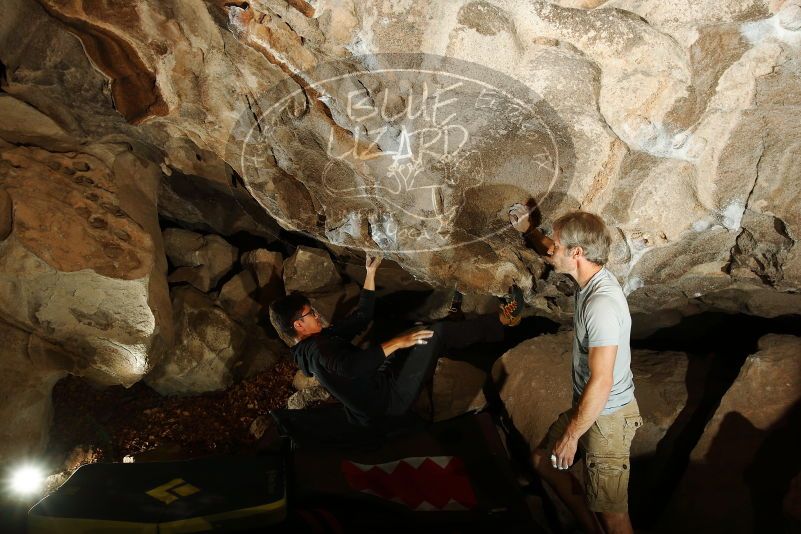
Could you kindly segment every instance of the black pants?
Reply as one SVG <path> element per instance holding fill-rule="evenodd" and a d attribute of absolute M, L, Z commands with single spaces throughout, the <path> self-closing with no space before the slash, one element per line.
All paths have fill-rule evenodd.
<path fill-rule="evenodd" d="M 407 350 L 397 352 L 389 357 L 382 366 L 379 372 L 387 372 L 390 376 L 391 387 L 389 403 L 386 414 L 394 416 L 406 414 L 413 405 L 423 387 L 433 374 L 438 358 L 450 350 L 466 347 L 479 342 L 493 342 L 502 341 L 504 334 L 504 327 L 500 322 L 496 313 L 462 321 L 441 321 L 423 329 L 431 329 L 435 334 L 423 345 L 416 345 Z"/>

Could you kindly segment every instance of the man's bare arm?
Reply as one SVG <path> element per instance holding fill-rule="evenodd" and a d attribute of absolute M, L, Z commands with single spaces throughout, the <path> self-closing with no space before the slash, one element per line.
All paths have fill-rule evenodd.
<path fill-rule="evenodd" d="M 523 235 L 524 239 L 528 247 L 534 249 L 539 255 L 546 256 L 552 256 L 554 241 L 531 224 L 529 228 Z"/>
<path fill-rule="evenodd" d="M 365 261 L 366 273 L 363 288 L 370 291 L 375 291 L 375 277 L 377 269 L 381 262 L 381 257 L 372 257 L 368 255 Z"/>
<path fill-rule="evenodd" d="M 588 361 L 590 372 L 590 378 L 584 389 L 576 410 L 570 420 L 563 435 L 559 438 L 554 446 L 552 462 L 555 468 L 566 469 L 573 464 L 578 445 L 578 440 L 594 423 L 602 411 L 608 399 L 613 383 L 613 371 L 618 346 L 590 347 Z"/>
<path fill-rule="evenodd" d="M 410 332 L 394 338 L 386 342 L 381 344 L 385 357 L 389 356 L 399 349 L 410 348 L 417 344 L 427 344 L 429 339 L 434 335 L 434 331 L 422 329 Z"/>
<path fill-rule="evenodd" d="M 618 347 L 614 345 L 601 347 L 590 347 L 588 361 L 590 372 L 590 377 L 585 387 L 575 412 L 565 431 L 577 439 L 589 429 L 603 410 L 609 397 L 613 383 L 613 371 Z"/>
<path fill-rule="evenodd" d="M 532 224 L 530 220 L 530 211 L 528 207 L 522 204 L 516 204 L 510 208 L 509 213 L 510 224 L 523 235 L 525 241 L 528 247 L 532 248 L 539 254 L 545 256 L 550 256 L 553 252 L 553 240 L 547 237 Z"/>

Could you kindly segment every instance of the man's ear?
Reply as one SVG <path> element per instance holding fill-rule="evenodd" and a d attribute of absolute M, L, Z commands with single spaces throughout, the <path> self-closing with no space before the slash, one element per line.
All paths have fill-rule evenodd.
<path fill-rule="evenodd" d="M 576 259 L 577 259 L 582 256 L 584 256 L 584 252 L 582 246 L 578 246 L 573 249 L 572 248 L 571 255 Z"/>

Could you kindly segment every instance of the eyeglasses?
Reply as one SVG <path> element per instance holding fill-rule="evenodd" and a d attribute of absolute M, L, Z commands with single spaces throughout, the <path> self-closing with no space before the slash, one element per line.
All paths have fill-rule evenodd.
<path fill-rule="evenodd" d="M 319 313 L 313 308 L 311 308 L 309 312 L 303 314 L 296 320 L 301 320 L 306 316 L 311 314 L 312 315 L 316 318 L 317 317 L 319 317 Z"/>

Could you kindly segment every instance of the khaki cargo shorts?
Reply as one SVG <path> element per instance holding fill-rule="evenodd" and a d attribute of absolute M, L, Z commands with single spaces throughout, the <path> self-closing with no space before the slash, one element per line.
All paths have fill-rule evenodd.
<path fill-rule="evenodd" d="M 579 440 L 579 453 L 584 455 L 584 470 L 585 490 L 590 510 L 597 512 L 628 512 L 628 487 L 630 466 L 629 459 L 631 444 L 637 429 L 643 425 L 636 399 L 608 415 L 601 415 L 588 431 Z M 545 450 L 550 455 L 556 442 L 563 434 L 573 410 L 571 409 L 561 414 L 551 426 L 546 436 L 538 448 Z"/>

